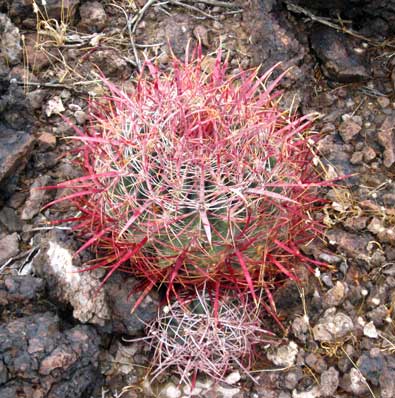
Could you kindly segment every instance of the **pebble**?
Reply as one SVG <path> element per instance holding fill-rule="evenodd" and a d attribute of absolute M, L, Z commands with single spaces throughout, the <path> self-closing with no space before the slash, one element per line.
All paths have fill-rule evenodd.
<path fill-rule="evenodd" d="M 240 381 L 241 377 L 239 371 L 235 371 L 231 373 L 225 378 L 225 381 L 226 383 L 231 385 L 235 384 Z"/>
<path fill-rule="evenodd" d="M 329 369 L 325 371 L 321 374 L 320 383 L 320 391 L 322 396 L 327 397 L 333 397 L 339 385 L 339 373 L 334 367 L 330 367 Z"/>
<path fill-rule="evenodd" d="M 363 331 L 364 335 L 368 337 L 373 339 L 377 339 L 378 337 L 378 333 L 376 328 L 373 322 L 371 321 L 364 326 Z"/>
<path fill-rule="evenodd" d="M 295 362 L 298 351 L 298 347 L 296 343 L 291 341 L 286 345 L 281 346 L 274 351 L 274 353 L 268 353 L 267 356 L 269 360 L 273 362 L 276 366 L 287 367 L 293 366 Z"/>
<path fill-rule="evenodd" d="M 325 312 L 323 317 L 318 321 L 320 322 L 313 327 L 313 335 L 315 340 L 320 341 L 335 341 L 340 338 L 345 336 L 352 331 L 354 327 L 352 319 L 347 315 L 340 312 L 336 313 L 336 308 L 330 308 Z"/>
<path fill-rule="evenodd" d="M 50 133 L 46 132 L 41 132 L 43 133 L 40 133 L 37 139 L 39 145 L 41 149 L 45 150 L 46 149 L 53 149 L 56 145 L 56 136 Z"/>
<path fill-rule="evenodd" d="M 350 388 L 352 392 L 358 396 L 363 396 L 368 390 L 368 388 L 366 380 L 359 370 L 353 367 L 350 371 L 349 375 L 350 381 Z"/>
<path fill-rule="evenodd" d="M 15 233 L 6 236 L 0 240 L 0 267 L 4 263 L 11 258 L 15 256 L 19 253 L 18 235 L 15 231 Z"/>
<path fill-rule="evenodd" d="M 377 99 L 377 101 L 382 108 L 387 108 L 390 104 L 390 100 L 386 97 L 382 96 Z"/>
<path fill-rule="evenodd" d="M 349 143 L 361 130 L 362 129 L 361 125 L 355 122 L 356 121 L 350 118 L 351 119 L 347 119 L 340 124 L 339 129 L 339 133 L 345 143 Z"/>
<path fill-rule="evenodd" d="M 31 220 L 34 216 L 38 214 L 44 201 L 48 191 L 37 189 L 38 188 L 48 185 L 50 177 L 46 175 L 45 176 L 41 176 L 36 179 L 32 185 L 30 189 L 30 193 L 29 197 L 24 206 L 21 215 L 21 220 Z"/>
<path fill-rule="evenodd" d="M 329 290 L 324 294 L 323 301 L 324 305 L 328 308 L 329 307 L 335 307 L 341 304 L 345 298 L 346 294 L 346 286 L 343 282 L 337 281 L 334 287 Z"/>

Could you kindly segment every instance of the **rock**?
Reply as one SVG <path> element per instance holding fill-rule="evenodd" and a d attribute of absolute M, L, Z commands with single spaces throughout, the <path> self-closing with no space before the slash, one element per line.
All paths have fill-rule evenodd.
<path fill-rule="evenodd" d="M 39 89 L 27 93 L 27 95 L 26 95 L 32 109 L 35 110 L 41 109 L 42 106 L 45 98 L 47 94 L 45 90 Z"/>
<path fill-rule="evenodd" d="M 363 396 L 369 391 L 366 380 L 358 369 L 354 368 L 352 368 L 348 376 L 349 384 L 349 390 L 357 396 Z"/>
<path fill-rule="evenodd" d="M 55 148 L 56 144 L 56 136 L 50 133 L 46 132 L 41 132 L 43 133 L 40 133 L 37 139 L 38 144 L 41 150 L 46 150 Z"/>
<path fill-rule="evenodd" d="M 292 398 L 319 398 L 321 395 L 320 389 L 318 386 L 314 386 L 313 388 L 307 391 L 297 392 L 295 389 L 292 393 Z"/>
<path fill-rule="evenodd" d="M 350 332 L 352 331 L 354 326 L 352 321 L 350 317 L 340 312 L 336 313 L 336 308 L 329 308 L 324 314 L 324 315 L 313 328 L 313 335 L 315 340 L 320 341 L 335 341 L 342 337 L 346 336 Z"/>
<path fill-rule="evenodd" d="M 18 242 L 19 240 L 17 232 L 12 234 L 4 237 L 0 240 L 0 265 L 1 265 L 11 258 L 15 256 L 19 253 L 19 244 Z"/>
<path fill-rule="evenodd" d="M 47 0 L 44 2 L 36 2 L 38 7 L 40 8 L 40 12 L 44 15 L 49 19 L 53 18 L 65 23 L 71 23 L 75 15 L 77 8 L 79 4 L 79 0 L 64 0 L 60 1 L 56 0 Z M 13 20 L 22 21 L 28 18 L 32 18 L 33 13 L 31 1 L 21 0 L 13 0 L 10 4 L 9 14 Z M 41 5 L 45 3 L 45 6 Z"/>
<path fill-rule="evenodd" d="M 395 397 L 395 370 L 392 368 L 391 370 L 387 368 L 386 367 L 382 373 L 381 373 L 379 381 L 380 381 L 381 391 L 381 398 L 391 398 Z"/>
<path fill-rule="evenodd" d="M 350 159 L 350 163 L 354 165 L 361 165 L 363 162 L 363 153 L 360 151 L 358 151 L 353 153 Z"/>
<path fill-rule="evenodd" d="M 296 368 L 296 369 L 287 371 L 284 376 L 284 385 L 287 389 L 292 390 L 297 386 L 299 382 L 303 377 L 303 373 L 301 369 L 300 368 Z"/>
<path fill-rule="evenodd" d="M 291 341 L 287 345 L 283 345 L 275 349 L 274 352 L 267 354 L 268 359 L 272 362 L 277 366 L 285 367 L 289 367 L 293 366 L 296 360 L 296 357 L 298 353 L 298 348 L 297 344 Z"/>
<path fill-rule="evenodd" d="M 368 250 L 369 244 L 374 238 L 372 235 L 359 233 L 359 234 L 350 233 L 346 231 L 334 228 L 327 232 L 327 236 L 330 243 L 336 245 L 340 251 L 344 253 L 351 258 L 361 261 L 364 263 L 368 263 L 370 259 Z"/>
<path fill-rule="evenodd" d="M 251 54 L 251 65 L 262 65 L 262 70 L 267 70 L 279 62 L 282 62 L 277 71 L 292 68 L 283 81 L 282 84 L 301 82 L 305 84 L 310 80 L 307 63 L 303 62 L 308 53 L 308 47 L 297 39 L 293 28 L 290 22 L 278 11 L 282 6 L 281 2 L 276 0 L 267 0 L 263 1 L 251 1 L 249 7 L 245 7 L 243 14 L 243 22 L 242 26 L 251 45 L 248 52 Z"/>
<path fill-rule="evenodd" d="M 33 300 L 37 300 L 40 295 L 44 292 L 45 287 L 45 283 L 43 279 L 34 277 L 29 275 L 22 276 L 20 275 L 12 275 L 4 278 L 4 281 L 0 281 L 0 297 L 4 298 L 0 302 L 1 304 L 6 305 L 10 303 L 25 303 Z"/>
<path fill-rule="evenodd" d="M 0 137 L 7 134 L 7 129 L 22 131 L 29 133 L 33 124 L 33 120 L 30 106 L 26 98 L 23 88 L 17 85 L 14 81 L 10 81 L 7 77 L 2 77 L 0 74 Z"/>
<path fill-rule="evenodd" d="M 156 317 L 158 305 L 158 297 L 153 293 L 148 295 L 132 315 L 130 312 L 139 295 L 138 293 L 130 294 L 136 286 L 136 281 L 131 278 L 124 278 L 118 274 L 113 275 L 103 288 L 98 290 L 103 272 L 97 271 L 78 272 L 82 269 L 74 265 L 72 256 L 75 248 L 66 235 L 59 231 L 53 231 L 46 235 L 41 244 L 41 254 L 35 257 L 33 264 L 36 273 L 44 278 L 47 282 L 51 297 L 64 304 L 70 304 L 73 308 L 73 317 L 84 323 L 89 322 L 103 327 L 112 332 L 134 335 L 143 330 L 145 326 L 144 322 L 149 322 Z"/>
<path fill-rule="evenodd" d="M 208 48 L 210 45 L 209 40 L 208 31 L 206 27 L 202 25 L 197 25 L 193 30 L 193 34 L 197 40 L 199 40 L 203 45 L 204 46 Z"/>
<path fill-rule="evenodd" d="M 69 397 L 81 398 L 87 396 L 88 388 L 98 379 L 98 357 L 100 338 L 92 327 L 84 326 L 78 326 L 61 332 L 59 319 L 54 315 L 48 312 L 23 317 L 5 324 L 0 325 L 0 358 L 7 370 L 7 382 L 0 386 L 0 397 L 15 397 L 19 396 L 60 398 Z"/>
<path fill-rule="evenodd" d="M 395 122 L 395 115 L 391 115 L 385 119 L 379 131 L 378 136 L 378 141 L 384 148 L 383 158 L 384 158 L 383 162 L 385 167 L 390 168 L 395 162 L 395 128 L 394 130 Z"/>
<path fill-rule="evenodd" d="M 34 144 L 34 137 L 22 131 L 17 131 L 10 129 L 2 129 L 0 124 L 0 182 L 8 177 L 12 174 L 16 174 L 20 169 L 24 167 L 28 160 Z"/>
<path fill-rule="evenodd" d="M 100 50 L 95 52 L 94 52 L 91 58 L 92 62 L 98 66 L 103 74 L 107 77 L 115 77 L 118 79 L 130 78 L 131 70 L 127 62 L 114 50 Z"/>
<path fill-rule="evenodd" d="M 10 20 L 5 14 L 0 13 L 0 56 L 7 64 L 12 66 L 17 64 L 22 61 L 22 48 L 20 44 L 20 37 L 19 30 Z"/>
<path fill-rule="evenodd" d="M 331 307 L 335 307 L 341 304 L 344 300 L 346 296 L 346 286 L 343 282 L 337 281 L 334 287 L 329 290 L 324 294 L 323 301 L 324 305 L 326 308 Z"/>
<path fill-rule="evenodd" d="M 45 113 L 47 117 L 51 117 L 54 113 L 55 115 L 60 114 L 65 111 L 65 108 L 62 102 L 62 99 L 58 96 L 54 96 L 49 100 L 44 108 Z"/>
<path fill-rule="evenodd" d="M 170 382 L 169 381 L 161 390 L 159 396 L 165 398 L 177 398 L 181 397 L 182 393 L 180 389 L 176 387 L 176 385 Z"/>
<path fill-rule="evenodd" d="M 6 227 L 9 232 L 20 232 L 22 229 L 22 224 L 20 219 L 15 210 L 9 207 L 4 207 L 0 212 L 0 222 Z"/>
<path fill-rule="evenodd" d="M 329 369 L 325 371 L 321 374 L 320 383 L 320 391 L 322 396 L 325 397 L 333 397 L 339 385 L 339 373 L 334 367 L 330 367 Z"/>
<path fill-rule="evenodd" d="M 372 233 L 377 236 L 380 241 L 382 242 L 389 243 L 394 246 L 395 246 L 395 229 L 392 227 L 388 227 L 388 228 L 384 226 L 384 220 L 376 217 L 373 217 L 370 223 L 367 228 Z"/>
<path fill-rule="evenodd" d="M 363 157 L 364 161 L 368 163 L 375 159 L 376 157 L 376 153 L 374 149 L 372 147 L 368 146 L 364 148 L 362 152 L 363 153 Z"/>
<path fill-rule="evenodd" d="M 387 108 L 390 104 L 390 102 L 389 98 L 388 98 L 384 96 L 377 98 L 377 102 L 379 103 L 380 107 L 385 108 Z"/>
<path fill-rule="evenodd" d="M 309 353 L 305 358 L 305 362 L 311 369 L 320 374 L 327 370 L 327 366 L 326 362 L 322 356 L 318 355 L 315 353 Z"/>
<path fill-rule="evenodd" d="M 361 125 L 357 123 L 351 118 L 342 122 L 339 127 L 339 132 L 344 142 L 348 143 L 361 131 L 362 127 Z"/>
<path fill-rule="evenodd" d="M 374 386 L 378 386 L 380 383 L 380 375 L 382 374 L 383 370 L 387 368 L 387 362 L 386 358 L 379 348 L 375 348 L 368 352 L 364 352 L 360 357 L 357 362 L 357 366 L 360 372 L 366 380 Z"/>
<path fill-rule="evenodd" d="M 372 321 L 367 323 L 366 323 L 363 329 L 363 334 L 368 337 L 370 338 L 377 339 L 378 337 L 377 329 L 376 328 L 373 322 Z"/>
<path fill-rule="evenodd" d="M 30 189 L 30 194 L 22 210 L 21 217 L 22 220 L 31 220 L 34 216 L 38 214 L 48 194 L 48 191 L 40 189 L 38 189 L 42 187 L 47 186 L 50 180 L 50 177 L 46 175 L 37 178 L 32 185 Z"/>
<path fill-rule="evenodd" d="M 292 332 L 296 338 L 300 341 L 304 343 L 306 342 L 309 330 L 309 325 L 307 319 L 301 316 L 297 316 L 294 320 L 292 324 Z"/>
<path fill-rule="evenodd" d="M 237 383 L 240 381 L 241 377 L 240 372 L 238 371 L 233 371 L 227 376 L 226 377 L 224 381 L 228 384 L 232 385 Z"/>
<path fill-rule="evenodd" d="M 77 110 L 74 114 L 76 121 L 79 125 L 82 125 L 87 121 L 88 117 L 88 116 L 85 112 L 81 110 Z"/>
<path fill-rule="evenodd" d="M 26 55 L 26 61 L 32 73 L 36 74 L 47 69 L 51 65 L 50 56 L 45 53 L 42 49 L 38 48 L 36 42 L 37 38 L 36 34 L 31 33 L 27 33 L 23 36 L 25 37 L 24 44 L 24 51 Z"/>
<path fill-rule="evenodd" d="M 369 80 L 370 75 L 362 57 L 358 53 L 354 51 L 353 45 L 348 36 L 333 29 L 320 25 L 315 25 L 311 37 L 311 45 L 318 58 L 322 63 L 322 68 L 324 75 L 328 78 L 339 82 L 346 83 Z"/>
<path fill-rule="evenodd" d="M 106 26 L 107 19 L 107 15 L 102 4 L 97 1 L 89 1 L 81 5 L 79 11 L 81 19 L 79 26 L 82 30 L 90 33 L 99 32 Z"/>

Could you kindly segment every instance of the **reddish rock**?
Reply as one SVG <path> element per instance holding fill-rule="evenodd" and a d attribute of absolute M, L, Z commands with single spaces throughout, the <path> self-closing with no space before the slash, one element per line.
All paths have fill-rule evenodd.
<path fill-rule="evenodd" d="M 340 124 L 339 128 L 339 132 L 344 142 L 348 143 L 349 142 L 360 132 L 362 128 L 360 124 L 356 123 L 355 121 L 351 119 L 347 119 Z"/>
<path fill-rule="evenodd" d="M 395 115 L 391 115 L 385 119 L 382 125 L 378 134 L 378 141 L 384 148 L 383 158 L 383 162 L 385 167 L 390 168 L 395 162 Z"/>

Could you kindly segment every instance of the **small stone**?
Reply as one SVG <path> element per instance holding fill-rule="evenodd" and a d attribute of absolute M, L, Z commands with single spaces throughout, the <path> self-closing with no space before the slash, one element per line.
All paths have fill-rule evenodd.
<path fill-rule="evenodd" d="M 386 168 L 390 168 L 395 162 L 395 132 L 394 128 L 395 124 L 395 114 L 386 118 L 383 123 L 378 134 L 378 142 L 384 147 L 384 151 L 383 156 L 384 160 L 383 163 Z"/>
<path fill-rule="evenodd" d="M 343 302 L 346 295 L 346 288 L 345 284 L 339 281 L 337 281 L 334 287 L 327 291 L 324 296 L 323 298 L 323 302 L 326 307 L 335 307 L 339 305 Z"/>
<path fill-rule="evenodd" d="M 107 19 L 107 15 L 102 4 L 97 1 L 89 1 L 83 4 L 82 4 L 79 10 L 80 11 L 81 21 L 79 26 L 90 33 L 99 32 L 106 26 Z"/>
<path fill-rule="evenodd" d="M 182 394 L 181 390 L 176 387 L 173 383 L 169 382 L 162 388 L 159 394 L 160 397 L 167 398 L 177 398 L 181 397 Z"/>
<path fill-rule="evenodd" d="M 342 122 L 339 127 L 339 132 L 344 142 L 348 143 L 360 132 L 362 128 L 360 124 L 356 123 L 355 121 L 350 118 Z"/>
<path fill-rule="evenodd" d="M 241 377 L 239 371 L 235 371 L 231 373 L 225 378 L 225 381 L 226 383 L 231 385 L 235 384 L 240 381 Z"/>
<path fill-rule="evenodd" d="M 295 362 L 298 351 L 298 347 L 296 343 L 291 340 L 288 345 L 281 346 L 274 351 L 274 353 L 268 353 L 267 356 L 269 360 L 273 362 L 276 366 L 287 367 L 293 366 Z"/>
<path fill-rule="evenodd" d="M 340 312 L 336 313 L 336 308 L 330 308 L 325 312 L 323 317 L 319 321 L 313 328 L 313 335 L 315 340 L 320 341 L 335 341 L 342 337 L 346 336 L 350 332 L 352 331 L 354 326 L 352 319 L 348 316 Z"/>
<path fill-rule="evenodd" d="M 350 161 L 350 163 L 354 165 L 358 165 L 362 164 L 363 158 L 363 152 L 359 151 L 352 153 L 352 155 Z"/>
<path fill-rule="evenodd" d="M 44 175 L 46 176 L 41 176 L 36 179 L 32 185 L 30 191 L 30 195 L 23 208 L 21 215 L 21 220 L 31 220 L 34 216 L 38 214 L 44 201 L 48 191 L 37 189 L 47 185 L 50 180 L 50 176 Z"/>
<path fill-rule="evenodd" d="M 46 105 L 44 110 L 47 117 L 49 117 L 53 115 L 54 114 L 59 114 L 65 111 L 65 108 L 63 104 L 62 99 L 58 96 L 54 96 L 53 98 L 48 101 Z"/>
<path fill-rule="evenodd" d="M 18 234 L 14 233 L 6 236 L 0 240 L 0 265 L 1 265 L 11 258 L 15 256 L 19 253 Z"/>
<path fill-rule="evenodd" d="M 37 140 L 39 145 L 43 150 L 46 149 L 53 149 L 56 145 L 56 139 L 55 135 L 52 134 L 47 132 L 44 132 L 40 133 Z"/>
<path fill-rule="evenodd" d="M 369 147 L 364 148 L 362 152 L 363 152 L 363 158 L 365 162 L 370 162 L 376 158 L 376 153 L 374 149 L 372 147 L 368 146 Z"/>
<path fill-rule="evenodd" d="M 193 33 L 196 39 L 201 41 L 201 42 L 205 47 L 209 47 L 210 45 L 208 36 L 208 32 L 207 28 L 202 25 L 198 25 L 193 29 Z"/>
<path fill-rule="evenodd" d="M 14 209 L 13 209 L 9 207 L 4 207 L 0 212 L 0 222 L 7 228 L 9 232 L 18 232 L 22 230 L 22 224 L 20 219 Z"/>
<path fill-rule="evenodd" d="M 382 108 L 387 108 L 390 104 L 390 100 L 386 97 L 382 96 L 377 99 L 377 101 Z"/>
<path fill-rule="evenodd" d="M 334 367 L 330 367 L 329 369 L 325 371 L 321 374 L 320 383 L 320 387 L 321 395 L 325 397 L 333 397 L 339 385 L 339 373 Z"/>
<path fill-rule="evenodd" d="M 327 365 L 323 357 L 314 353 L 309 353 L 305 358 L 305 363 L 314 371 L 320 374 L 327 370 Z"/>
<path fill-rule="evenodd" d="M 373 322 L 371 321 L 364 326 L 363 331 L 364 335 L 368 337 L 373 339 L 377 339 L 378 337 L 378 333 L 376 328 Z"/>
<path fill-rule="evenodd" d="M 32 108 L 35 110 L 37 110 L 41 108 L 43 104 L 46 94 L 47 93 L 43 90 L 39 89 L 27 93 L 27 95 L 26 95 Z"/>
<path fill-rule="evenodd" d="M 292 398 L 319 398 L 321 395 L 320 389 L 318 386 L 314 386 L 313 388 L 307 391 L 297 392 L 295 389 L 292 393 Z"/>
<path fill-rule="evenodd" d="M 83 125 L 87 120 L 88 118 L 87 113 L 81 110 L 77 110 L 74 114 L 74 116 L 76 120 L 79 125 Z"/>
<path fill-rule="evenodd" d="M 358 369 L 354 368 L 353 367 L 350 371 L 349 375 L 350 381 L 350 388 L 352 392 L 358 396 L 361 396 L 368 392 L 368 388 L 366 380 L 362 374 Z"/>

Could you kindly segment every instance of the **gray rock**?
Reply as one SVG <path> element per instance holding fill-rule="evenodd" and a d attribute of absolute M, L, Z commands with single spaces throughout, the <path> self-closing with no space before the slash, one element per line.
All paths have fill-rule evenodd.
<path fill-rule="evenodd" d="M 325 397 L 333 397 L 339 385 L 339 373 L 334 367 L 330 367 L 327 371 L 325 371 L 321 374 L 320 383 L 320 387 L 321 395 Z"/>
<path fill-rule="evenodd" d="M 9 207 L 4 207 L 0 212 L 0 222 L 7 228 L 9 232 L 20 232 L 22 229 L 22 224 L 20 219 L 15 210 Z"/>
<path fill-rule="evenodd" d="M 83 4 L 82 4 L 79 10 L 81 19 L 79 26 L 83 30 L 87 31 L 91 33 L 101 31 L 105 27 L 107 20 L 107 15 L 102 4 L 97 1 L 89 1 Z"/>
<path fill-rule="evenodd" d="M 30 193 L 29 197 L 24 206 L 22 210 L 21 217 L 22 220 L 31 220 L 34 216 L 38 214 L 41 208 L 44 203 L 45 199 L 48 195 L 48 191 L 37 188 L 39 188 L 49 185 L 50 177 L 46 175 L 37 178 L 32 185 L 30 189 Z"/>
<path fill-rule="evenodd" d="M 391 115 L 385 119 L 383 123 L 380 128 L 378 135 L 378 141 L 384 148 L 383 159 L 384 157 L 384 163 L 383 161 L 385 167 L 390 168 L 395 162 L 395 115 Z"/>
<path fill-rule="evenodd" d="M 33 264 L 36 273 L 47 281 L 51 297 L 65 304 L 70 304 L 73 308 L 73 317 L 82 322 L 87 322 L 104 327 L 107 331 L 133 335 L 137 334 L 145 328 L 144 322 L 149 322 L 156 317 L 158 305 L 158 297 L 154 292 L 148 295 L 132 315 L 131 310 L 134 304 L 139 297 L 139 293 L 132 293 L 136 286 L 136 281 L 132 278 L 128 278 L 116 274 L 106 283 L 102 289 L 98 290 L 104 271 L 95 271 L 78 272 L 84 267 L 77 267 L 73 258 L 75 247 L 74 243 L 62 231 L 51 231 L 42 239 L 40 255 L 35 258 Z"/>
<path fill-rule="evenodd" d="M 3 281 L 0 281 L 0 299 L 1 297 L 0 303 L 4 305 L 12 303 L 25 303 L 37 299 L 44 291 L 45 287 L 45 283 L 43 279 L 34 277 L 29 275 L 22 276 L 18 275 L 11 275 L 6 277 L 5 277 Z"/>
<path fill-rule="evenodd" d="M 34 144 L 34 137 L 22 131 L 16 131 L 9 129 L 2 129 L 0 124 L 0 182 L 15 173 L 23 167 L 27 162 Z"/>
<path fill-rule="evenodd" d="M 20 37 L 19 30 L 10 20 L 5 14 L 0 13 L 0 55 L 6 62 L 8 64 L 12 66 L 17 64 L 21 62 L 22 58 L 22 48 L 20 44 Z"/>
<path fill-rule="evenodd" d="M 40 313 L 14 320 L 6 324 L 0 324 L 0 359 L 0 376 L 5 382 L 0 388 L 0 397 L 15 397 L 19 396 L 60 398 L 69 397 L 81 398 L 86 396 L 87 388 L 94 383 L 98 375 L 98 358 L 100 338 L 92 327 L 80 325 L 68 330 L 61 331 L 59 319 L 51 313 Z M 6 368 L 6 373 L 2 367 L 2 362 Z"/>
<path fill-rule="evenodd" d="M 346 291 L 347 288 L 345 284 L 339 281 L 337 281 L 334 287 L 333 287 L 324 294 L 323 299 L 323 303 L 326 308 L 339 306 L 344 300 L 346 296 Z"/>
<path fill-rule="evenodd" d="M 349 118 L 341 123 L 339 126 L 339 133 L 345 143 L 348 143 L 361 131 L 362 127 L 361 125 L 357 123 L 351 118 Z M 361 151 L 361 160 L 363 157 L 363 155 Z"/>
<path fill-rule="evenodd" d="M 349 41 L 349 37 L 330 28 L 320 25 L 316 25 L 312 33 L 311 40 L 312 47 L 318 58 L 322 63 L 322 70 L 327 78 L 340 82 L 347 83 L 367 80 L 370 76 L 364 60 L 361 56 L 354 51 L 353 44 Z"/>
<path fill-rule="evenodd" d="M 277 366 L 286 367 L 294 365 L 298 351 L 298 347 L 296 343 L 291 340 L 287 345 L 283 345 L 275 349 L 274 351 L 267 354 L 268 359 L 272 362 Z"/>
<path fill-rule="evenodd" d="M 349 387 L 352 393 L 353 393 L 357 396 L 363 396 L 369 391 L 368 386 L 366 380 L 359 370 L 355 368 L 351 368 L 350 372 L 347 379 L 349 380 Z"/>
<path fill-rule="evenodd" d="M 324 314 L 324 315 L 313 328 L 313 335 L 315 340 L 320 341 L 335 341 L 340 338 L 345 336 L 352 331 L 354 326 L 352 321 L 350 317 L 340 312 L 336 313 L 336 308 L 329 308 Z"/>
<path fill-rule="evenodd" d="M 19 240 L 17 232 L 6 236 L 0 240 L 0 265 L 1 265 L 11 258 L 15 256 L 19 253 L 19 246 L 18 242 Z"/>
<path fill-rule="evenodd" d="M 36 2 L 39 7 L 41 12 L 49 18 L 53 18 L 60 21 L 63 14 L 63 22 L 72 22 L 76 12 L 79 4 L 79 0 L 64 0 L 60 1 L 56 0 L 46 0 L 44 8 L 41 2 Z M 32 7 L 31 2 L 24 0 L 13 0 L 10 4 L 9 15 L 14 19 L 18 21 L 22 21 L 29 18 L 33 17 Z"/>

